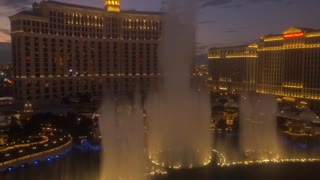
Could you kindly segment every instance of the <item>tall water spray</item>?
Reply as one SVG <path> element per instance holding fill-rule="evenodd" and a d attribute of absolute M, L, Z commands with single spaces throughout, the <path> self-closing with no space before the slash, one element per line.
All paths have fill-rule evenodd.
<path fill-rule="evenodd" d="M 145 176 L 146 170 L 146 161 L 144 149 L 145 149 L 144 132 L 143 113 L 136 99 L 133 103 L 126 100 L 109 100 L 104 103 L 99 123 L 100 131 L 101 131 L 103 148 L 100 180 L 144 180 L 148 178 Z"/>
<path fill-rule="evenodd" d="M 240 147 L 242 151 L 248 158 L 253 159 L 271 159 L 279 157 L 280 152 L 277 133 L 276 116 L 277 108 L 277 104 L 275 96 L 269 95 L 260 95 L 252 93 L 248 93 L 245 98 L 241 100 L 240 109 Z"/>
<path fill-rule="evenodd" d="M 159 54 L 161 66 L 164 77 L 160 90 L 157 94 L 150 95 L 147 99 L 146 107 L 149 126 L 148 146 L 149 158 L 156 164 L 171 168 L 188 168 L 207 165 L 211 160 L 211 139 L 209 127 L 210 121 L 210 112 L 209 95 L 205 88 L 196 90 L 191 87 L 192 72 L 191 72 L 193 61 L 195 56 L 196 10 L 196 0 L 185 0 L 181 1 L 175 0 L 170 0 L 168 3 L 168 11 L 164 19 L 164 23 Z"/>

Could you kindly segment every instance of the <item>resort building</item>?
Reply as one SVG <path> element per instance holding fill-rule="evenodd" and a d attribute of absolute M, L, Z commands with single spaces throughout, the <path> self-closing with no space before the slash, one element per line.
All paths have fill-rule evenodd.
<path fill-rule="evenodd" d="M 90 7 L 52 1 L 44 1 L 33 3 L 32 11 L 22 11 L 10 17 L 11 25 L 13 74 L 14 82 L 14 98 L 18 101 L 24 102 L 28 101 L 33 102 L 60 98 L 66 96 L 75 96 L 79 94 L 88 93 L 95 96 L 107 92 L 115 94 L 122 93 L 136 89 L 135 85 L 139 84 L 143 88 L 147 88 L 151 81 L 159 77 L 158 60 L 158 48 L 161 30 L 161 13 L 132 11 L 120 11 L 120 0 L 105 0 L 105 8 Z"/>
<path fill-rule="evenodd" d="M 219 92 L 224 91 L 230 93 L 237 93 L 247 91 L 254 91 L 256 88 L 256 72 L 257 52 L 258 44 L 254 44 L 247 46 L 239 46 L 220 48 L 210 48 L 208 57 L 209 61 L 209 75 L 210 73 L 209 81 L 209 85 L 214 91 Z"/>
<path fill-rule="evenodd" d="M 243 92 L 247 90 L 265 94 L 270 94 L 278 96 L 288 100 L 294 101 L 302 99 L 307 100 L 320 100 L 320 30 L 305 28 L 291 27 L 280 34 L 262 36 L 259 41 L 255 45 L 235 47 L 213 48 L 209 50 L 208 55 L 211 77 L 212 77 L 211 84 L 213 90 L 226 90 L 229 92 L 236 91 Z"/>

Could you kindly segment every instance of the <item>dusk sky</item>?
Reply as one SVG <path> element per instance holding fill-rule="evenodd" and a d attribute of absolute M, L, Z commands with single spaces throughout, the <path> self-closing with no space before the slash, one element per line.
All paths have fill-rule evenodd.
<path fill-rule="evenodd" d="M 257 40 L 260 36 L 273 33 L 280 33 L 291 26 L 304 27 L 320 29 L 320 23 L 319 19 L 320 15 L 320 0 L 199 0 L 198 33 L 197 43 L 198 47 L 198 56 L 207 52 L 208 47 L 216 47 L 245 44 L 251 43 Z M 10 62 L 10 48 L 9 23 L 8 16 L 12 15 L 19 11 L 24 10 L 31 9 L 31 3 L 39 0 L 0 0 L 0 63 L 6 62 Z M 144 11 L 159 11 L 162 5 L 161 0 L 121 0 L 121 9 L 124 10 L 132 9 Z M 55 0 L 59 1 L 104 8 L 104 0 Z"/>

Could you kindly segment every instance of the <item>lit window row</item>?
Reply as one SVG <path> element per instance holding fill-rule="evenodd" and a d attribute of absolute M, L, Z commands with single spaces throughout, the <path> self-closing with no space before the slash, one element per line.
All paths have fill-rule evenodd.
<path fill-rule="evenodd" d="M 103 23 L 104 19 L 103 17 L 93 16 L 77 14 L 66 14 L 65 16 L 65 20 L 66 24 L 81 25 L 88 26 L 103 27 Z"/>
<path fill-rule="evenodd" d="M 120 6 L 120 2 L 118 1 L 111 0 L 113 1 L 108 0 L 110 1 L 106 1 L 106 5 L 113 5 Z"/>

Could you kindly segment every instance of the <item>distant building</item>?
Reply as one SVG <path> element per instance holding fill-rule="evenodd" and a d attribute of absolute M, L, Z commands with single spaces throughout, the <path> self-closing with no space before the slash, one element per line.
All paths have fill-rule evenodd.
<path fill-rule="evenodd" d="M 209 49 L 208 57 L 209 61 L 209 84 L 212 89 L 217 92 L 222 91 L 230 93 L 237 93 L 247 91 L 254 91 L 256 88 L 256 70 L 257 56 L 257 52 L 258 44 L 253 44 L 248 46 L 247 45 L 221 48 L 213 48 Z"/>
<path fill-rule="evenodd" d="M 1 150 L 1 146 L 5 145 L 7 141 L 8 137 L 8 131 L 9 131 L 12 124 L 20 125 L 19 119 L 20 115 L 18 112 L 6 112 L 4 113 L 0 112 L 0 148 Z"/>
<path fill-rule="evenodd" d="M 282 96 L 287 96 L 297 98 L 320 100 L 320 30 L 292 27 L 282 32 L 284 33 L 277 35 L 270 35 L 261 37 L 258 50 L 258 59 L 257 70 L 259 71 L 257 79 L 257 92 Z"/>
<path fill-rule="evenodd" d="M 2 127 L 9 126 L 10 122 L 10 121 L 7 117 L 7 116 L 1 113 L 0 114 L 0 127 Z"/>
<path fill-rule="evenodd" d="M 0 64 L 0 71 L 7 71 L 5 70 L 11 71 L 12 69 L 12 65 L 10 64 Z"/>
<path fill-rule="evenodd" d="M 132 11 L 120 11 L 120 0 L 105 1 L 106 8 L 97 8 L 52 1 L 42 1 L 38 3 L 33 3 L 32 11 L 22 11 L 10 17 L 11 25 L 13 70 L 14 84 L 14 96 L 17 101 L 24 102 L 28 101 L 32 102 L 58 98 L 66 96 L 75 96 L 80 93 L 89 93 L 94 96 L 104 93 L 105 90 L 112 93 L 122 93 L 122 91 L 133 91 L 138 83 L 145 88 L 155 79 L 159 76 L 158 62 L 159 58 L 157 53 L 161 30 L 161 13 Z"/>
<path fill-rule="evenodd" d="M 5 64 L 1 65 L 0 63 L 0 97 L 3 96 L 12 96 L 13 82 L 14 84 L 14 82 L 11 76 L 12 70 L 12 66 L 10 65 Z"/>
<path fill-rule="evenodd" d="M 192 75 L 202 77 L 207 77 L 208 75 L 208 65 L 207 65 L 201 64 L 203 65 L 195 65 L 194 68 L 193 72 L 194 74 Z"/>
<path fill-rule="evenodd" d="M 14 104 L 14 98 L 12 97 L 0 97 L 0 106 L 5 105 L 10 105 Z"/>
<path fill-rule="evenodd" d="M 305 28 L 291 27 L 281 33 L 282 34 L 262 36 L 256 45 L 235 47 L 213 48 L 208 51 L 209 69 L 212 79 L 211 83 L 213 90 L 225 90 L 230 92 L 239 90 L 239 93 L 247 90 L 265 94 L 270 94 L 294 101 L 301 100 L 308 100 L 309 103 L 313 100 L 320 100 L 320 30 Z"/>
<path fill-rule="evenodd" d="M 229 101 L 224 104 L 224 110 L 223 115 L 224 113 L 224 118 L 226 126 L 226 131 L 233 131 L 236 126 L 235 120 L 236 122 L 238 119 L 239 109 L 237 103 L 236 103 L 232 100 L 227 100 Z"/>
<path fill-rule="evenodd" d="M 33 108 L 31 103 L 28 101 L 24 104 L 23 112 L 26 113 L 32 113 L 33 112 Z"/>
<path fill-rule="evenodd" d="M 320 120 L 318 115 L 314 112 L 308 109 L 307 110 L 303 110 L 296 112 L 286 111 L 282 111 L 276 115 L 279 118 L 285 119 L 285 123 L 283 124 L 285 127 L 285 133 L 292 136 L 302 137 L 306 137 L 319 136 L 320 134 Z"/>

